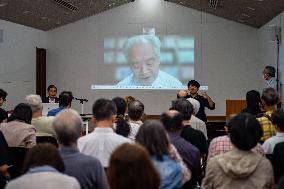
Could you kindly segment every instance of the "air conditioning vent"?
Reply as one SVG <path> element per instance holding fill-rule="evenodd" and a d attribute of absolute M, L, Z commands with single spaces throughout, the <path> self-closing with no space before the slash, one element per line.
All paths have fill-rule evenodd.
<path fill-rule="evenodd" d="M 218 0 L 209 0 L 209 8 L 212 8 L 217 9 L 218 4 Z"/>
<path fill-rule="evenodd" d="M 77 11 L 79 9 L 77 7 L 63 0 L 52 0 L 64 7 L 68 9 L 73 11 Z"/>

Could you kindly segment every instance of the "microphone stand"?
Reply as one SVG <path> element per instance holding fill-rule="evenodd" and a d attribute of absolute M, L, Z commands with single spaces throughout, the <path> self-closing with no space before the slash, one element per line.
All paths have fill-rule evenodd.
<path fill-rule="evenodd" d="M 81 106 L 81 115 L 80 113 L 81 117 L 85 116 L 84 111 L 84 102 L 88 102 L 88 100 L 87 99 L 79 98 L 73 98 L 76 100 L 80 102 Z M 89 130 L 88 124 L 88 120 L 86 121 L 84 121 L 84 122 L 86 126 L 86 136 L 88 134 Z"/>

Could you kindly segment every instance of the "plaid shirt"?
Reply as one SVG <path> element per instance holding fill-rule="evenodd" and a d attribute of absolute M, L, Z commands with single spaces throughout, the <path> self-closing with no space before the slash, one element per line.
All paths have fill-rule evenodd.
<path fill-rule="evenodd" d="M 226 152 L 231 150 L 233 146 L 232 145 L 230 139 L 226 134 L 225 136 L 221 136 L 213 139 L 210 144 L 208 152 L 208 156 L 207 161 L 208 163 L 209 159 L 217 155 L 222 154 Z M 264 152 L 260 144 L 258 144 L 252 149 L 250 149 L 254 152 L 263 156 L 264 156 Z"/>
<path fill-rule="evenodd" d="M 271 118 L 272 111 L 268 111 L 264 113 L 262 117 L 256 119 L 259 121 L 259 122 L 263 130 L 263 138 L 262 136 L 261 141 L 264 141 L 271 137 L 276 135 L 276 128 L 269 119 L 270 116 Z"/>

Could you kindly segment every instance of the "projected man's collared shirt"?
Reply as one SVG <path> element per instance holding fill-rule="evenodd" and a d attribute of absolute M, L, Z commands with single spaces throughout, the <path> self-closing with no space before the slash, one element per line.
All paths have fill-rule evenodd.
<path fill-rule="evenodd" d="M 176 78 L 168 74 L 167 73 L 160 70 L 157 77 L 153 83 L 149 86 L 165 88 L 177 88 L 182 86 L 182 83 Z M 141 84 L 136 79 L 132 73 L 131 75 L 130 75 L 118 83 L 117 86 L 141 86 Z"/>

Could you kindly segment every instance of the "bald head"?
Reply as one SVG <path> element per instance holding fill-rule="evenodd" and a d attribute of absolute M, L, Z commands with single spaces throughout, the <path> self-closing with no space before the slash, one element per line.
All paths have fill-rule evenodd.
<path fill-rule="evenodd" d="M 169 132 L 174 132 L 179 131 L 181 130 L 183 126 L 182 123 L 183 119 L 182 114 L 175 110 L 170 110 L 166 112 L 165 112 L 160 116 L 160 120 L 163 124 L 165 129 Z"/>
<path fill-rule="evenodd" d="M 53 123 L 53 127 L 56 133 L 60 144 L 66 146 L 71 146 L 77 143 L 77 141 L 81 134 L 82 120 L 79 114 L 74 110 L 70 109 L 66 109 L 57 114 Z"/>

